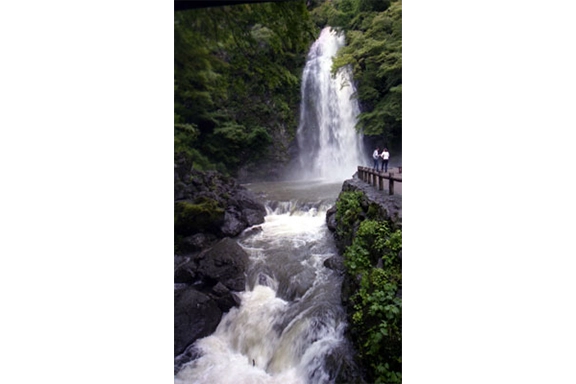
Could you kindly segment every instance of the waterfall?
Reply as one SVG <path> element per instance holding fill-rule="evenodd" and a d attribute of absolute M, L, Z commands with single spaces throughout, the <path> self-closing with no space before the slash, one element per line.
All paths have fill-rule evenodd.
<path fill-rule="evenodd" d="M 344 36 L 326 27 L 311 47 L 303 73 L 301 92 L 300 119 L 297 131 L 298 157 L 294 178 L 309 180 L 313 179 L 334 180 L 342 181 L 352 177 L 358 165 L 365 164 L 367 158 L 363 148 L 362 135 L 355 131 L 359 109 L 357 101 L 352 97 L 355 92 L 350 69 L 346 67 L 340 69 L 334 78 L 331 73 L 333 57 L 344 44 Z"/>

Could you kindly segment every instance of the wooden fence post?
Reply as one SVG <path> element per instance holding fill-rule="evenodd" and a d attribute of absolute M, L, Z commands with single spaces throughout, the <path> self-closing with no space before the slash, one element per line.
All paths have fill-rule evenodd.
<path fill-rule="evenodd" d="M 388 191 L 389 195 L 394 195 L 394 173 L 391 171 L 385 174 L 374 170 L 370 167 L 358 166 L 358 177 L 363 181 L 371 185 L 381 191 L 384 189 L 384 180 L 388 178 Z M 399 172 L 401 175 L 401 165 L 399 168 Z M 402 182 L 399 179 L 398 182 Z"/>

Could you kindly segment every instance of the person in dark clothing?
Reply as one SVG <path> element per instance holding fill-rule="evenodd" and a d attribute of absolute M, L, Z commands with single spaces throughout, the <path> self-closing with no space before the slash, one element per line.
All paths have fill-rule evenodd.
<path fill-rule="evenodd" d="M 390 155 L 387 149 L 388 148 L 384 148 L 380 156 L 381 156 L 382 160 L 382 164 L 381 171 L 387 172 L 389 157 Z"/>

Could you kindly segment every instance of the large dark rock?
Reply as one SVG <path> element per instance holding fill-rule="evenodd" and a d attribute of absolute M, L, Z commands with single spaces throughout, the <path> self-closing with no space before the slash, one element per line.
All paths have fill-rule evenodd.
<path fill-rule="evenodd" d="M 257 197 L 250 191 L 246 189 L 237 189 L 230 200 L 230 204 L 239 208 L 242 214 L 242 219 L 249 226 L 263 223 L 266 214 L 266 210 L 263 204 L 257 200 Z"/>
<path fill-rule="evenodd" d="M 245 287 L 245 274 L 248 261 L 248 255 L 233 239 L 226 238 L 221 240 L 213 247 L 196 254 L 174 257 L 178 262 L 175 269 L 175 355 L 180 354 L 188 346 L 199 338 L 204 337 L 212 333 L 216 328 L 221 319 L 223 313 L 240 304 L 239 297 L 232 291 L 242 291 Z"/>
<path fill-rule="evenodd" d="M 193 284 L 197 283 L 200 278 L 197 273 L 198 266 L 192 259 L 191 257 L 186 257 L 183 262 L 181 262 L 175 267 L 174 278 L 174 282 L 180 284 Z"/>
<path fill-rule="evenodd" d="M 219 281 L 211 290 L 211 296 L 215 301 L 217 305 L 221 310 L 223 312 L 228 312 L 232 307 L 240 305 L 240 300 L 236 294 L 232 292 L 225 286 Z"/>
<path fill-rule="evenodd" d="M 223 235 L 233 237 L 239 235 L 247 226 L 246 222 L 242 220 L 242 212 L 240 212 L 234 207 L 229 207 L 226 211 L 224 217 L 224 222 L 220 229 Z"/>
<path fill-rule="evenodd" d="M 228 238 L 224 238 L 217 243 L 212 247 L 201 252 L 185 258 L 179 257 L 181 261 L 175 268 L 175 283 L 183 283 L 192 284 L 206 288 L 211 288 L 220 282 L 229 289 L 235 291 L 243 291 L 245 287 L 246 275 L 245 275 L 249 257 L 247 253 L 238 244 L 235 240 Z"/>
<path fill-rule="evenodd" d="M 242 210 L 243 216 L 243 218 L 248 225 L 248 226 L 252 226 L 263 223 L 264 222 L 264 218 L 266 215 L 266 210 L 258 209 L 246 208 Z M 262 207 L 264 207 L 263 204 Z"/>
<path fill-rule="evenodd" d="M 219 239 L 213 234 L 196 233 L 197 234 L 183 238 L 179 243 L 179 247 L 182 252 L 189 252 L 200 251 L 207 248 L 216 242 Z"/>
<path fill-rule="evenodd" d="M 175 291 L 174 306 L 174 351 L 176 356 L 181 353 L 192 343 L 198 339 L 209 335 L 214 332 L 222 316 L 222 312 L 214 301 L 208 296 L 192 288 Z"/>
<path fill-rule="evenodd" d="M 342 256 L 338 255 L 329 258 L 325 260 L 323 265 L 327 268 L 331 269 L 341 274 L 343 274 L 345 271 L 344 261 Z"/>
<path fill-rule="evenodd" d="M 225 286 L 231 290 L 238 291 L 244 291 L 246 279 L 245 273 L 249 258 L 248 254 L 233 240 L 229 238 L 225 238 L 218 242 L 215 246 L 200 254 L 192 261 L 198 265 L 197 272 L 203 280 L 208 281 L 212 280 L 220 282 Z"/>
<path fill-rule="evenodd" d="M 326 215 L 326 223 L 329 230 L 333 232 L 336 231 L 336 225 L 337 227 L 336 219 L 336 215 L 337 209 L 336 211 L 336 206 L 334 206 L 327 210 Z"/>
<path fill-rule="evenodd" d="M 256 196 L 252 192 L 245 189 L 237 188 L 233 193 L 228 201 L 228 204 L 224 218 L 224 223 L 220 228 L 223 235 L 233 237 L 238 235 L 245 229 L 251 226 L 263 223 L 266 212 L 264 205 L 258 201 Z"/>

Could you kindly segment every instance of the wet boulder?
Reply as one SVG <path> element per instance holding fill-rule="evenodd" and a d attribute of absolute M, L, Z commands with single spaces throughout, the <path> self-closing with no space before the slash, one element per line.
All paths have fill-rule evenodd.
<path fill-rule="evenodd" d="M 193 261 L 199 266 L 196 271 L 204 281 L 211 281 L 220 282 L 229 289 L 235 291 L 243 291 L 245 288 L 246 278 L 245 273 L 249 258 L 248 254 L 239 246 L 237 242 L 229 238 L 224 238 L 211 248 L 201 253 L 195 257 Z"/>
<path fill-rule="evenodd" d="M 197 233 L 197 234 L 190 236 L 185 237 L 180 240 L 179 247 L 180 251 L 185 252 L 191 252 L 200 251 L 207 248 L 211 245 L 215 243 L 218 239 L 214 234 Z"/>
<path fill-rule="evenodd" d="M 219 282 L 210 290 L 210 295 L 215 301 L 218 306 L 222 312 L 228 312 L 231 308 L 235 306 L 239 306 L 241 302 L 238 296 L 233 292 L 221 283 Z"/>
<path fill-rule="evenodd" d="M 238 235 L 245 229 L 254 225 L 260 224 L 264 222 L 264 218 L 266 214 L 266 210 L 263 204 L 259 202 L 253 193 L 243 188 L 239 188 L 234 190 L 232 195 L 228 201 L 224 219 L 224 223 L 220 228 L 223 235 L 233 237 Z"/>
<path fill-rule="evenodd" d="M 198 339 L 209 335 L 213 333 L 217 327 L 222 316 L 222 312 L 218 307 L 215 301 L 205 294 L 189 287 L 183 290 L 176 290 L 174 301 L 174 349 L 175 355 L 182 353 L 188 346 Z"/>
<path fill-rule="evenodd" d="M 336 221 L 336 213 L 337 211 L 336 206 L 332 206 L 331 208 L 327 210 L 326 215 L 326 223 L 329 230 L 333 232 L 336 231 L 337 224 Z"/>
<path fill-rule="evenodd" d="M 240 245 L 234 240 L 230 238 L 224 238 L 215 244 L 214 246 L 203 251 L 184 258 L 180 257 L 181 261 L 176 267 L 174 279 L 175 283 L 183 283 L 202 287 L 202 289 L 211 289 L 219 283 L 228 289 L 234 291 L 243 291 L 245 287 L 246 278 L 245 274 L 249 259 L 248 255 Z"/>
<path fill-rule="evenodd" d="M 335 271 L 341 274 L 342 274 L 346 271 L 344 264 L 343 257 L 339 255 L 336 255 L 325 260 L 323 264 L 325 267 Z"/>
<path fill-rule="evenodd" d="M 220 228 L 223 235 L 233 237 L 238 235 L 247 227 L 246 223 L 242 219 L 242 212 L 240 212 L 234 207 L 229 207 L 226 211 L 224 217 L 224 224 Z"/>
<path fill-rule="evenodd" d="M 266 210 L 264 206 L 251 191 L 243 188 L 241 189 L 237 189 L 235 193 L 230 200 L 230 204 L 237 207 L 242 214 L 242 219 L 246 224 L 247 226 L 251 226 L 263 223 L 266 215 Z"/>

